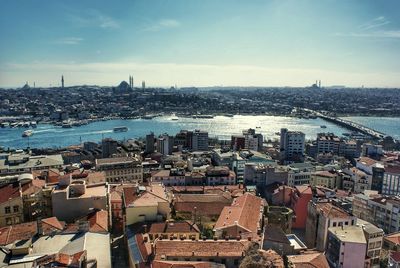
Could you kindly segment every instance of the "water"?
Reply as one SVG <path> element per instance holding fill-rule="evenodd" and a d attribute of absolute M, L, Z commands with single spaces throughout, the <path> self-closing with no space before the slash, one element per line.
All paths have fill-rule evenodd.
<path fill-rule="evenodd" d="M 64 128 L 47 124 L 39 124 L 30 138 L 24 138 L 21 136 L 25 128 L 0 128 L 0 146 L 14 148 L 25 148 L 29 145 L 32 148 L 49 148 L 64 147 L 70 145 L 79 144 L 86 141 L 93 141 L 98 142 L 103 138 L 110 137 L 119 140 L 142 137 L 152 131 L 156 134 L 168 133 L 173 135 L 183 129 L 191 130 L 200 129 L 208 131 L 211 138 L 215 136 L 224 139 L 230 139 L 231 134 L 241 134 L 243 129 L 254 128 L 268 139 L 274 139 L 279 138 L 275 133 L 280 131 L 281 127 L 304 132 L 307 139 L 315 139 L 318 132 L 332 132 L 338 135 L 349 131 L 332 123 L 319 119 L 302 119 L 290 117 L 278 116 L 240 116 L 236 115 L 233 117 L 217 116 L 212 119 L 204 119 L 180 118 L 176 121 L 172 120 L 171 116 L 158 117 L 151 120 L 135 119 L 137 120 L 114 120 L 94 122 L 84 126 L 69 128 Z M 371 127 L 400 139 L 400 118 L 381 118 L 359 117 L 349 117 L 348 119 Z M 113 133 L 113 127 L 125 126 L 130 129 L 126 132 Z M 319 126 L 326 125 L 324 129 Z"/>

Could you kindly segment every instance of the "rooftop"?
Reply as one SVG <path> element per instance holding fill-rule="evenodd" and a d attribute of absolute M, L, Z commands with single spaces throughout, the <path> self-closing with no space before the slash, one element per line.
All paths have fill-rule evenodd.
<path fill-rule="evenodd" d="M 192 256 L 201 257 L 242 257 L 244 252 L 250 244 L 251 242 L 247 240 L 239 240 L 241 241 L 233 240 L 215 240 L 198 241 L 180 240 L 158 240 L 155 244 L 155 259 L 158 260 L 163 256 L 170 257 L 194 257 Z"/>
<path fill-rule="evenodd" d="M 194 233 L 192 232 L 200 233 L 200 231 L 197 225 L 192 223 L 188 221 L 182 221 L 178 222 L 171 222 L 153 223 L 150 228 L 149 233 Z"/>
<path fill-rule="evenodd" d="M 288 256 L 288 260 L 293 264 L 294 264 L 296 268 L 329 268 L 329 265 L 325 256 L 322 252 L 312 252 L 310 253 L 305 253 L 298 255 L 292 255 Z"/>
<path fill-rule="evenodd" d="M 366 244 L 367 242 L 364 235 L 363 229 L 358 226 L 347 226 L 343 227 L 332 227 L 327 230 L 337 237 L 337 239 L 343 242 L 361 243 Z"/>

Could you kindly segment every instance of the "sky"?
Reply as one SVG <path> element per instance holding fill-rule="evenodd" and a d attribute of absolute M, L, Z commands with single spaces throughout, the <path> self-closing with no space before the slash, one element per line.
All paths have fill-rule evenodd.
<path fill-rule="evenodd" d="M 121 0 L 117 1 L 101 0 L 45 0 L 41 1 L 25 0 L 0 0 L 0 87 L 21 87 L 27 82 L 38 87 L 58 86 L 63 74 L 66 86 L 87 84 L 94 85 L 115 86 L 132 75 L 137 86 L 144 80 L 147 86 L 262 86 L 308 86 L 320 79 L 323 86 L 344 85 L 351 87 L 400 87 L 400 1 L 396 0 L 241 0 L 157 0 Z"/>

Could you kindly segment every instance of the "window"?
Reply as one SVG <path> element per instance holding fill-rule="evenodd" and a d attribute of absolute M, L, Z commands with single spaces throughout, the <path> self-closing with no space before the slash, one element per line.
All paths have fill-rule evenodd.
<path fill-rule="evenodd" d="M 20 212 L 19 211 L 19 206 L 17 205 L 12 207 L 14 208 L 13 209 L 14 213 Z"/>
<path fill-rule="evenodd" d="M 10 214 L 11 213 L 11 209 L 10 206 L 6 206 L 8 207 L 5 207 L 5 214 Z"/>

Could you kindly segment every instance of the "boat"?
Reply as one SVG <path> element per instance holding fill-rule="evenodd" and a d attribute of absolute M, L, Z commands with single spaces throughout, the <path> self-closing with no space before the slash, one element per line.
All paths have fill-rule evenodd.
<path fill-rule="evenodd" d="M 129 129 L 125 126 L 120 126 L 122 127 L 114 127 L 113 130 L 115 132 L 127 132 L 128 130 Z"/>
<path fill-rule="evenodd" d="M 262 127 L 260 126 L 256 126 L 257 129 L 260 129 Z"/>
<path fill-rule="evenodd" d="M 173 121 L 178 121 L 180 119 L 178 117 L 174 117 L 170 119 Z"/>
<path fill-rule="evenodd" d="M 323 128 L 327 128 L 327 126 L 326 125 L 322 125 L 319 127 Z"/>
<path fill-rule="evenodd" d="M 22 135 L 22 137 L 29 137 L 33 135 L 33 131 L 31 130 L 25 130 Z"/>
<path fill-rule="evenodd" d="M 31 127 L 36 128 L 37 127 L 37 123 L 34 121 L 33 121 L 30 123 Z"/>
<path fill-rule="evenodd" d="M 141 119 L 150 120 L 156 117 L 156 115 L 145 115 L 141 117 L 143 118 Z"/>
<path fill-rule="evenodd" d="M 212 115 L 194 115 L 193 118 L 196 119 L 211 119 L 215 117 Z"/>
<path fill-rule="evenodd" d="M 62 123 L 62 128 L 72 128 L 72 123 L 68 121 L 66 121 Z"/>
<path fill-rule="evenodd" d="M 1 125 L 2 128 L 5 128 L 10 126 L 10 123 L 6 122 L 3 122 Z"/>

